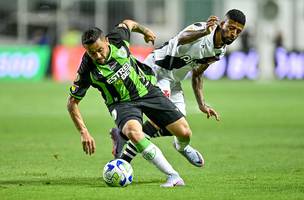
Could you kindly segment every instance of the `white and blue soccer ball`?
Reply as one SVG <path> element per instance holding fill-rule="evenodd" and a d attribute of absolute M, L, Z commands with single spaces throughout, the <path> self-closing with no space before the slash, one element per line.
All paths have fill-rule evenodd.
<path fill-rule="evenodd" d="M 131 165 L 126 161 L 122 159 L 115 159 L 110 161 L 104 166 L 103 173 L 103 178 L 107 185 L 111 186 L 112 187 L 124 187 L 132 183 L 133 177 L 133 169 Z"/>

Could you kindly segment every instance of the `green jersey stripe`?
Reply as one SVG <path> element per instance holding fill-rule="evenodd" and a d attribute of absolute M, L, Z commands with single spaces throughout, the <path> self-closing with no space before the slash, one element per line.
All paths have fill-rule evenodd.
<path fill-rule="evenodd" d="M 98 89 L 100 86 L 100 89 L 99 89 L 102 93 L 103 98 L 105 99 L 105 103 L 108 104 L 110 104 L 114 102 L 114 101 L 111 94 L 107 88 L 105 84 L 105 83 L 98 81 L 97 81 L 94 79 L 92 74 L 89 75 L 91 75 L 91 79 L 93 84 L 98 86 Z"/>
<path fill-rule="evenodd" d="M 128 77 L 124 80 L 123 79 L 124 84 L 128 86 L 128 91 L 133 91 L 132 95 L 128 97 L 132 100 L 136 99 L 140 96 L 139 94 L 136 86 L 137 86 L 131 78 L 130 76 Z"/>
<path fill-rule="evenodd" d="M 102 96 L 104 99 L 107 106 L 123 101 L 130 101 L 139 99 L 148 93 L 152 89 L 147 75 L 152 75 L 143 69 L 140 71 L 141 63 L 134 59 L 130 52 L 129 48 L 130 30 L 122 28 L 117 28 L 107 35 L 109 43 L 109 51 L 108 57 L 104 63 L 97 63 L 93 57 L 92 57 L 86 52 L 83 56 L 81 63 L 77 72 L 79 77 L 74 82 L 74 88 L 71 89 L 71 93 L 79 99 L 83 97 L 90 86 L 92 86 L 100 91 Z"/>
<path fill-rule="evenodd" d="M 125 58 L 117 58 L 116 61 L 123 67 L 127 60 L 129 64 L 130 63 L 129 73 L 130 73 L 128 77 L 125 77 L 127 78 L 123 80 L 124 84 L 126 85 L 129 92 L 132 92 L 133 90 L 133 94 L 130 96 L 131 100 L 141 97 L 148 93 L 147 89 L 142 82 L 142 80 L 143 76 L 142 76 L 137 73 L 138 69 L 138 66 L 133 61 L 131 57 L 132 56 Z"/>
<path fill-rule="evenodd" d="M 136 86 L 132 79 L 130 79 L 130 76 L 134 70 L 132 65 L 129 66 L 131 67 L 127 70 L 130 70 L 130 75 L 126 77 L 122 80 L 119 80 L 114 84 L 117 88 L 119 90 L 118 86 L 119 87 L 122 87 L 123 89 L 120 88 L 120 92 L 122 102 L 123 101 L 128 100 L 132 99 L 131 100 L 135 99 L 139 97 L 138 91 Z M 123 66 L 119 63 L 126 63 L 125 60 L 121 61 L 121 59 L 117 59 L 116 61 L 117 61 L 116 67 L 120 68 L 120 70 Z M 130 95 L 131 94 L 133 95 Z"/>
<path fill-rule="evenodd" d="M 130 57 L 130 62 L 132 66 L 137 66 L 137 73 L 134 68 L 131 68 L 135 71 L 134 72 L 130 74 L 130 78 L 135 82 L 136 79 L 138 83 L 137 85 L 136 83 L 136 87 L 137 91 L 142 91 L 139 94 L 140 98 L 141 97 L 147 94 L 148 92 L 147 87 L 145 86 L 147 83 L 146 79 L 143 73 L 137 65 L 138 64 L 134 63 L 132 59 Z"/>
<path fill-rule="evenodd" d="M 111 58 L 108 59 L 107 63 L 102 65 L 97 63 L 93 61 L 96 68 L 90 72 L 90 77 L 92 84 L 94 84 L 96 88 L 100 90 L 105 100 L 106 105 L 110 105 L 116 102 L 134 100 L 144 96 L 144 95 L 148 94 L 148 88 L 149 82 L 145 73 L 145 71 L 140 69 L 136 60 L 132 56 L 129 51 L 127 42 L 124 42 L 122 46 L 118 47 L 110 43 L 111 54 Z"/>

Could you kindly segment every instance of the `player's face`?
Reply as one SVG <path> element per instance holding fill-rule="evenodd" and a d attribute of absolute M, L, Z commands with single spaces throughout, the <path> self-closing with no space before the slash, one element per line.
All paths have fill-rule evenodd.
<path fill-rule="evenodd" d="M 235 21 L 230 19 L 227 19 L 221 23 L 221 27 L 222 39 L 223 42 L 228 45 L 232 43 L 240 34 L 242 31 L 244 27 L 245 26 Z"/>
<path fill-rule="evenodd" d="M 92 44 L 88 45 L 84 45 L 84 47 L 86 50 L 89 56 L 95 61 L 99 64 L 105 64 L 109 55 L 109 51 L 110 52 L 108 39 L 105 37 L 101 38 L 100 37 L 97 41 Z"/>

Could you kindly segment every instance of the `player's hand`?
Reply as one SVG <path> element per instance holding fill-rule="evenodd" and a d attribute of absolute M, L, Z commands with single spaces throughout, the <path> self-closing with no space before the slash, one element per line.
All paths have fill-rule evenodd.
<path fill-rule="evenodd" d="M 217 121 L 221 120 L 220 119 L 218 114 L 214 109 L 209 106 L 205 104 L 206 105 L 199 106 L 200 110 L 205 113 L 207 114 L 207 118 L 209 119 L 210 117 L 214 116 Z"/>
<path fill-rule="evenodd" d="M 206 31 L 208 35 L 209 34 L 216 28 L 219 23 L 219 18 L 216 16 L 210 16 L 207 21 L 206 27 Z"/>
<path fill-rule="evenodd" d="M 81 144 L 82 142 L 83 151 L 87 154 L 92 155 L 95 151 L 96 148 L 94 139 L 90 134 L 88 131 L 89 130 L 83 130 L 85 131 L 81 131 Z"/>
<path fill-rule="evenodd" d="M 150 29 L 146 28 L 145 27 L 144 35 L 144 39 L 146 43 L 152 42 L 150 43 L 152 43 L 153 46 L 154 44 L 154 42 L 156 38 L 156 36 Z"/>

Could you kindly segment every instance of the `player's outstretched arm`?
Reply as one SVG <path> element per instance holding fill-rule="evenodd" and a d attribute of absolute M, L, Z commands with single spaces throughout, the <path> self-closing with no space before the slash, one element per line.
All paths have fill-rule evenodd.
<path fill-rule="evenodd" d="M 181 45 L 187 44 L 195 41 L 200 38 L 205 36 L 209 34 L 215 29 L 217 25 L 219 20 L 218 17 L 214 16 L 210 16 L 207 21 L 206 26 L 206 28 L 198 30 L 187 30 L 182 33 L 179 37 L 178 40 L 178 44 Z"/>
<path fill-rule="evenodd" d="M 202 65 L 201 65 L 197 68 L 192 70 L 192 86 L 196 99 L 198 105 L 200 110 L 205 113 L 207 114 L 207 118 L 214 116 L 217 121 L 219 121 L 219 116 L 217 112 L 212 108 L 206 104 L 204 100 L 203 89 L 203 82 L 202 75 L 204 71 L 208 68 L 209 64 L 204 64 Z"/>
<path fill-rule="evenodd" d="M 156 36 L 150 29 L 140 24 L 139 23 L 132 20 L 126 19 L 120 24 L 119 25 L 119 26 L 123 26 L 126 25 L 129 30 L 133 32 L 137 32 L 143 34 L 146 43 L 151 42 L 154 46 L 154 43 Z"/>
<path fill-rule="evenodd" d="M 69 113 L 75 125 L 75 126 L 80 133 L 81 135 L 81 139 L 83 150 L 85 153 L 90 155 L 94 153 L 96 148 L 94 139 L 90 134 L 88 130 L 85 125 L 84 121 L 81 115 L 78 105 L 80 101 L 75 98 L 71 96 L 70 96 L 68 100 L 67 107 Z"/>

